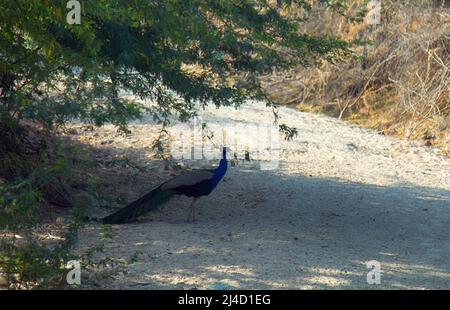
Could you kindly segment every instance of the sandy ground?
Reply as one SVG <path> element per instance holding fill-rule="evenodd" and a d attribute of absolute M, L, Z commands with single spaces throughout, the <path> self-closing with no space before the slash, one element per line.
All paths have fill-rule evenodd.
<path fill-rule="evenodd" d="M 256 153 L 251 144 L 259 139 L 252 130 L 227 135 L 227 143 L 237 155 L 236 166 L 230 166 L 225 178 L 212 194 L 199 200 L 197 223 L 186 223 L 190 199 L 177 197 L 162 209 L 136 223 L 112 226 L 114 237 L 107 242 L 104 255 L 127 259 L 137 254 L 138 260 L 126 266 L 129 272 L 99 286 L 104 288 L 143 289 L 369 289 L 450 289 L 450 159 L 440 156 L 436 150 L 386 136 L 323 116 L 299 112 L 288 108 L 280 108 L 281 121 L 298 129 L 299 134 L 294 141 L 286 142 L 281 136 L 275 146 L 280 151 L 267 155 Z M 124 200 L 129 201 L 140 196 L 178 171 L 164 170 L 162 163 L 152 158 L 151 144 L 159 128 L 148 118 L 131 124 L 132 133 L 127 139 L 115 133 L 115 129 L 107 126 L 96 132 L 96 140 L 104 156 L 128 155 L 146 168 L 135 175 L 124 174 L 119 185 L 112 177 L 109 186 L 119 196 L 123 190 Z M 209 108 L 199 112 L 203 121 L 218 125 L 214 139 L 218 144 L 222 142 L 218 129 L 243 124 L 263 127 L 272 123 L 272 113 L 261 104 L 249 104 L 238 110 Z M 381 263 L 381 284 L 369 285 L 366 280 L 368 269 L 365 262 L 376 260 Z M 100 225 L 91 224 L 81 235 L 81 248 L 99 241 Z M 188 141 L 187 128 L 173 123 L 170 131 L 174 145 Z M 261 165 L 269 159 L 279 160 L 268 170 L 261 170 Z M 251 162 L 242 162 L 244 147 L 250 148 Z M 186 166 L 207 165 L 211 162 L 184 160 Z M 105 166 L 105 176 L 112 172 Z M 99 210 L 103 214 L 113 211 Z"/>

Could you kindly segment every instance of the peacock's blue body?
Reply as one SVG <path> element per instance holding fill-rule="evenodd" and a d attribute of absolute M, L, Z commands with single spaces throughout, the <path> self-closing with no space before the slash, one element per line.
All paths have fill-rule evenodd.
<path fill-rule="evenodd" d="M 176 195 L 183 195 L 194 198 L 190 215 L 195 221 L 195 211 L 194 207 L 196 199 L 200 197 L 209 195 L 219 183 L 227 171 L 226 149 L 224 146 L 223 154 L 218 167 L 212 170 L 197 170 L 187 171 L 180 175 L 162 184 L 147 194 L 114 213 L 102 219 L 101 222 L 108 224 L 118 224 L 130 222 L 134 220 L 138 217 L 149 211 L 157 208 L 162 205 Z"/>

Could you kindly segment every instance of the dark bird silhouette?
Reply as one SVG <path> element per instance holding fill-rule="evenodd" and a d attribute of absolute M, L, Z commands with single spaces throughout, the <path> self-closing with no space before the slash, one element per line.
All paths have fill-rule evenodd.
<path fill-rule="evenodd" d="M 192 220 L 195 221 L 195 204 L 198 198 L 202 196 L 206 196 L 210 194 L 218 184 L 225 174 L 227 170 L 226 149 L 224 146 L 223 151 L 223 156 L 217 169 L 207 169 L 187 171 L 182 174 L 167 181 L 145 195 L 116 212 L 97 221 L 107 224 L 118 224 L 127 223 L 146 213 L 159 207 L 176 195 L 184 195 L 193 198 L 188 219 L 189 222 L 192 214 Z"/>

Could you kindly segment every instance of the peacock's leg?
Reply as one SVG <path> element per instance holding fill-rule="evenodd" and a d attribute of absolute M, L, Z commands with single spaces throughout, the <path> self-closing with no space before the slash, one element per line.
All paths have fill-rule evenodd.
<path fill-rule="evenodd" d="M 192 221 L 195 222 L 195 204 L 197 200 L 197 197 L 194 197 L 191 203 L 190 207 L 190 211 L 188 217 L 187 222 L 190 222 L 191 216 L 192 213 Z"/>
<path fill-rule="evenodd" d="M 193 222 L 197 221 L 195 219 L 195 205 L 198 199 L 199 198 L 194 198 L 194 200 L 192 204 L 193 212 Z"/>

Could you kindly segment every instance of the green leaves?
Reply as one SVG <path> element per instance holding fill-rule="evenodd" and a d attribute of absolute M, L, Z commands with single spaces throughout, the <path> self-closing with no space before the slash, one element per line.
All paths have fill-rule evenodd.
<path fill-rule="evenodd" d="M 249 97 L 263 99 L 259 94 L 257 81 L 247 78 L 273 69 L 294 66 L 300 64 L 307 65 L 321 57 L 331 60 L 338 60 L 349 54 L 349 43 L 336 38 L 323 38 L 299 33 L 300 22 L 281 12 L 297 7 L 307 11 L 311 9 L 306 1 L 228 1 L 173 0 L 161 1 L 133 0 L 98 1 L 86 0 L 82 2 L 81 25 L 66 24 L 66 0 L 53 1 L 51 6 L 47 2 L 23 0 L 3 0 L 0 15 L 0 114 L 14 115 L 15 119 L 28 118 L 39 121 L 48 128 L 63 124 L 72 118 L 79 118 L 100 125 L 110 121 L 126 131 L 126 120 L 138 117 L 141 110 L 137 104 L 112 98 L 112 95 L 124 90 L 143 99 L 154 99 L 164 113 L 175 113 L 185 118 L 193 107 L 192 102 L 213 103 L 217 105 L 238 105 Z M 337 12 L 344 13 L 346 9 L 344 1 L 323 1 Z M 173 104 L 181 99 L 186 104 Z M 112 86 L 111 75 L 116 79 Z M 196 69 L 187 71 L 186 66 Z"/>

